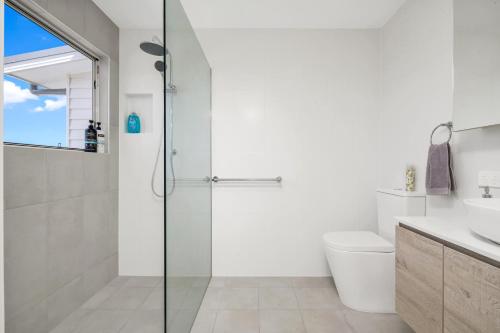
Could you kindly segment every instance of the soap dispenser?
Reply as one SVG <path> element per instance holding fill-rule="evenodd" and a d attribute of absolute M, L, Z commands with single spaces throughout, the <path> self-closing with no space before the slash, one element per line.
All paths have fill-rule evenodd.
<path fill-rule="evenodd" d="M 127 127 L 127 132 L 130 133 L 140 133 L 141 131 L 141 124 L 139 116 L 134 112 L 133 112 L 128 116 Z"/>
<path fill-rule="evenodd" d="M 87 130 L 86 128 L 84 132 L 85 138 L 85 151 L 88 152 L 93 152 L 93 153 L 97 152 L 97 132 L 95 128 L 94 127 L 94 122 L 93 120 L 89 120 L 89 124 Z"/>

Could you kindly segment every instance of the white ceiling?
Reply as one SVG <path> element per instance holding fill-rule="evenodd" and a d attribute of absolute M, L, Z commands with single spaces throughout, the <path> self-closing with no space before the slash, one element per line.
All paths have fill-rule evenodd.
<path fill-rule="evenodd" d="M 385 24 L 406 0 L 181 0 L 192 25 L 195 29 L 206 28 L 294 28 L 317 29 L 350 29 L 379 28 Z M 93 0 L 120 28 L 131 29 L 156 29 L 162 27 L 162 0 Z"/>
<path fill-rule="evenodd" d="M 163 7 L 162 0 L 92 0 L 120 29 L 161 29 L 163 26 Z"/>
<path fill-rule="evenodd" d="M 406 0 L 210 0 L 181 0 L 194 28 L 294 28 L 317 29 L 346 29 L 379 28 L 385 24 Z"/>

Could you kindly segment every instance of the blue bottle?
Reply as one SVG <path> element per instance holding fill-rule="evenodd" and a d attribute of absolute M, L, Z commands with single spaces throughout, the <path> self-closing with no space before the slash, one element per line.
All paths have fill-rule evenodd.
<path fill-rule="evenodd" d="M 139 116 L 134 112 L 128 116 L 127 127 L 127 132 L 130 133 L 140 133 L 141 131 L 141 125 Z"/>

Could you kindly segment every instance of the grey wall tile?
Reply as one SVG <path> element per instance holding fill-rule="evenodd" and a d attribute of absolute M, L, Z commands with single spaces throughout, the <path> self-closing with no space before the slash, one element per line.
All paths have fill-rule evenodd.
<path fill-rule="evenodd" d="M 83 154 L 84 166 L 84 175 L 85 183 L 84 194 L 101 193 L 109 190 L 109 174 L 110 173 L 109 166 L 109 154 L 104 154 L 87 153 Z"/>
<path fill-rule="evenodd" d="M 110 218 L 110 203 L 111 199 L 109 193 L 100 193 L 98 194 L 92 194 L 84 197 L 84 210 L 83 214 L 84 220 L 83 234 L 84 246 L 85 267 L 91 267 L 100 262 L 110 255 L 110 248 L 109 244 L 110 240 L 110 226 L 109 222 Z"/>
<path fill-rule="evenodd" d="M 47 0 L 48 4 L 47 8 L 49 12 L 53 15 L 58 19 L 63 22 L 74 31 L 80 34 L 84 33 L 84 17 L 83 15 L 85 7 L 85 1 L 79 0 Z"/>
<path fill-rule="evenodd" d="M 118 254 L 118 244 L 119 231 L 118 208 L 118 191 L 114 191 L 110 193 L 110 204 L 109 208 L 110 212 L 109 223 L 109 243 L 108 241 L 109 248 L 108 253 L 109 255 Z"/>
<path fill-rule="evenodd" d="M 43 8 L 46 9 L 48 8 L 48 0 L 33 0 L 34 2 Z"/>
<path fill-rule="evenodd" d="M 28 307 L 18 314 L 12 318 L 7 319 L 5 327 L 5 332 L 10 333 L 48 333 L 48 317 L 47 304 L 45 300 L 41 301 Z"/>
<path fill-rule="evenodd" d="M 118 61 L 119 57 L 119 28 L 91 1 L 85 1 L 84 18 L 84 27 L 83 36 L 99 49 L 104 52 L 113 60 Z"/>
<path fill-rule="evenodd" d="M 113 278 L 112 274 L 114 267 L 114 261 L 117 260 L 117 257 L 111 257 L 87 269 L 83 274 L 83 288 L 85 299 L 88 299 L 92 296 L 98 291 L 109 283 Z"/>
<path fill-rule="evenodd" d="M 7 333 L 47 333 L 49 318 L 51 328 L 63 318 L 66 312 L 78 305 L 118 275 L 118 106 L 118 55 L 119 30 L 91 0 L 28 0 L 41 7 L 84 38 L 86 45 L 90 44 L 110 57 L 110 86 L 108 94 L 110 109 L 109 123 L 113 121 L 114 127 L 110 127 L 108 139 L 113 145 L 111 155 L 83 154 L 79 152 L 59 151 L 32 148 L 6 147 L 4 151 L 5 156 L 5 247 L 6 313 L 8 317 Z M 106 319 L 101 322 L 106 327 Z"/>
<path fill-rule="evenodd" d="M 45 202 L 47 197 L 47 179 L 45 150 L 32 148 L 6 146 L 4 150 L 4 185 L 5 207 L 6 209 Z"/>
<path fill-rule="evenodd" d="M 5 291 L 6 317 L 10 318 L 27 306 L 40 301 L 47 296 L 46 283 L 47 285 L 47 246 L 46 246 L 48 223 L 47 218 L 47 205 L 38 205 L 6 210 L 4 223 L 5 233 Z"/>
<path fill-rule="evenodd" d="M 80 197 L 53 202 L 48 205 L 48 239 L 47 243 L 48 249 L 48 292 L 51 293 L 73 280 L 79 275 L 83 273 L 84 268 L 83 251 L 83 223 L 84 199 Z"/>
<path fill-rule="evenodd" d="M 80 276 L 75 279 L 58 290 L 47 298 L 48 322 L 49 330 L 53 329 L 84 302 L 83 285 L 83 278 Z"/>
<path fill-rule="evenodd" d="M 119 266 L 118 257 L 118 253 L 116 253 L 106 259 L 105 264 L 107 269 L 108 275 L 108 283 L 117 277 L 118 277 Z"/>
<path fill-rule="evenodd" d="M 119 65 L 117 61 L 110 60 L 110 78 L 111 82 L 110 89 L 110 109 L 109 118 L 111 127 L 118 127 L 119 125 L 119 69 Z"/>
<path fill-rule="evenodd" d="M 118 190 L 119 186 L 119 127 L 112 127 L 109 135 L 108 136 L 109 147 L 110 151 L 109 172 L 109 186 L 110 190 Z"/>
<path fill-rule="evenodd" d="M 85 184 L 83 164 L 83 158 L 84 154 L 82 152 L 47 150 L 46 154 L 47 158 L 47 195 L 49 201 L 57 200 L 70 197 L 82 196 Z"/>

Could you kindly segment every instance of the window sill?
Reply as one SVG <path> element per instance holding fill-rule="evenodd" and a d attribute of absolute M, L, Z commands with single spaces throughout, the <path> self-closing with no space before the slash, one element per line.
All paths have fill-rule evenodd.
<path fill-rule="evenodd" d="M 8 142 L 4 142 L 4 146 L 15 147 L 33 148 L 38 149 L 58 150 L 61 151 L 71 151 L 85 153 L 100 155 L 108 155 L 111 153 L 107 152 L 102 154 L 92 152 L 88 152 L 83 149 L 75 148 L 64 147 L 48 146 L 42 145 L 28 144 L 16 143 Z"/>

